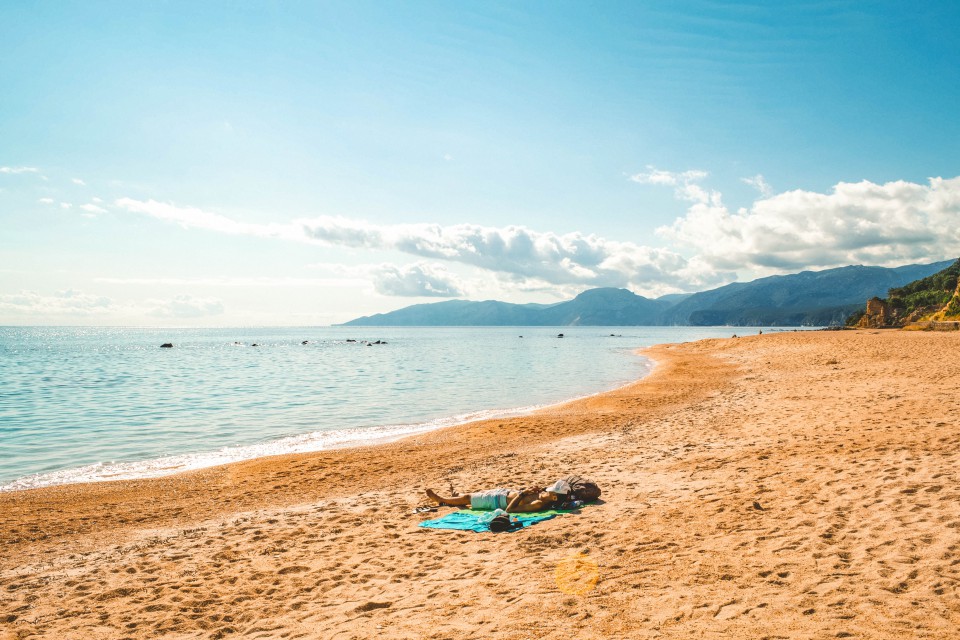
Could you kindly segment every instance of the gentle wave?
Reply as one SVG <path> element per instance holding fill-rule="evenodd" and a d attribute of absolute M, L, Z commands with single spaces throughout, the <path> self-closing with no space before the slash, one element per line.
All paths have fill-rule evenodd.
<path fill-rule="evenodd" d="M 387 443 L 409 436 L 467 423 L 491 419 L 524 416 L 549 407 L 603 394 L 616 389 L 611 389 L 564 400 L 557 403 L 511 409 L 476 411 L 415 424 L 319 431 L 252 445 L 223 447 L 218 451 L 176 455 L 136 462 L 96 463 L 77 468 L 30 475 L 0 486 L 0 492 L 19 491 L 59 485 L 154 478 L 221 465 L 272 456 L 323 451 L 328 450 Z M 653 368 L 653 362 L 644 358 L 648 364 L 647 373 Z"/>

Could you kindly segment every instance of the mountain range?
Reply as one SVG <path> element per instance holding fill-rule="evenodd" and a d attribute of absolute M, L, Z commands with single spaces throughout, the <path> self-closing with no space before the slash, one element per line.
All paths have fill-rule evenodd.
<path fill-rule="evenodd" d="M 657 325 L 812 326 L 841 325 L 850 315 L 861 310 L 866 300 L 940 271 L 955 262 L 950 260 L 926 265 L 908 265 L 895 268 L 850 266 L 820 271 L 805 271 L 797 274 L 767 277 L 745 283 L 734 283 L 712 290 L 686 295 L 674 294 L 655 299 L 639 296 L 626 289 L 598 288 L 585 291 L 571 300 L 553 304 L 519 304 L 496 301 L 453 300 L 409 306 L 392 312 L 361 317 L 347 322 L 342 326 L 623 326 Z"/>

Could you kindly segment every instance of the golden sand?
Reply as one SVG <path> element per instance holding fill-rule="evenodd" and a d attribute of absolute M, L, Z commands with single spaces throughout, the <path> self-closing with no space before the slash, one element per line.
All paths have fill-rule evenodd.
<path fill-rule="evenodd" d="M 960 333 L 856 332 L 785 333 L 657 347 L 647 352 L 660 363 L 649 378 L 623 389 L 530 416 L 469 424 L 374 447 L 264 459 L 154 480 L 77 485 L 0 495 L 0 638 L 555 638 L 960 638 Z M 603 503 L 509 534 L 425 530 L 416 523 L 437 514 L 413 515 L 426 487 L 463 492 L 499 485 L 528 486 L 574 472 L 594 479 L 604 488 Z"/>

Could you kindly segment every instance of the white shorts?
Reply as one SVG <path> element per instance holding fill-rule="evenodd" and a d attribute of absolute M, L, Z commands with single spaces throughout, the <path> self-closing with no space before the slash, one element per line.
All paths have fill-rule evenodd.
<path fill-rule="evenodd" d="M 509 489 L 501 488 L 495 488 L 497 489 L 487 490 L 470 494 L 471 508 L 477 510 L 484 510 L 507 509 Z"/>

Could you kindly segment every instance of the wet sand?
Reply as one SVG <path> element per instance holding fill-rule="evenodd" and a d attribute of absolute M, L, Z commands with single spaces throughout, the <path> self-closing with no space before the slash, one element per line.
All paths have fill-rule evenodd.
<path fill-rule="evenodd" d="M 657 347 L 647 352 L 660 363 L 649 377 L 629 387 L 529 416 L 473 423 L 374 447 L 263 459 L 153 480 L 77 485 L 0 495 L 0 639 L 21 638 L 659 638 L 956 638 L 960 620 L 960 333 L 847 331 L 773 334 Z M 434 514 L 413 515 L 427 487 L 464 492 L 497 485 L 528 486 L 574 472 L 595 479 L 604 489 L 603 502 L 511 534 L 425 530 L 415 525 Z"/>

